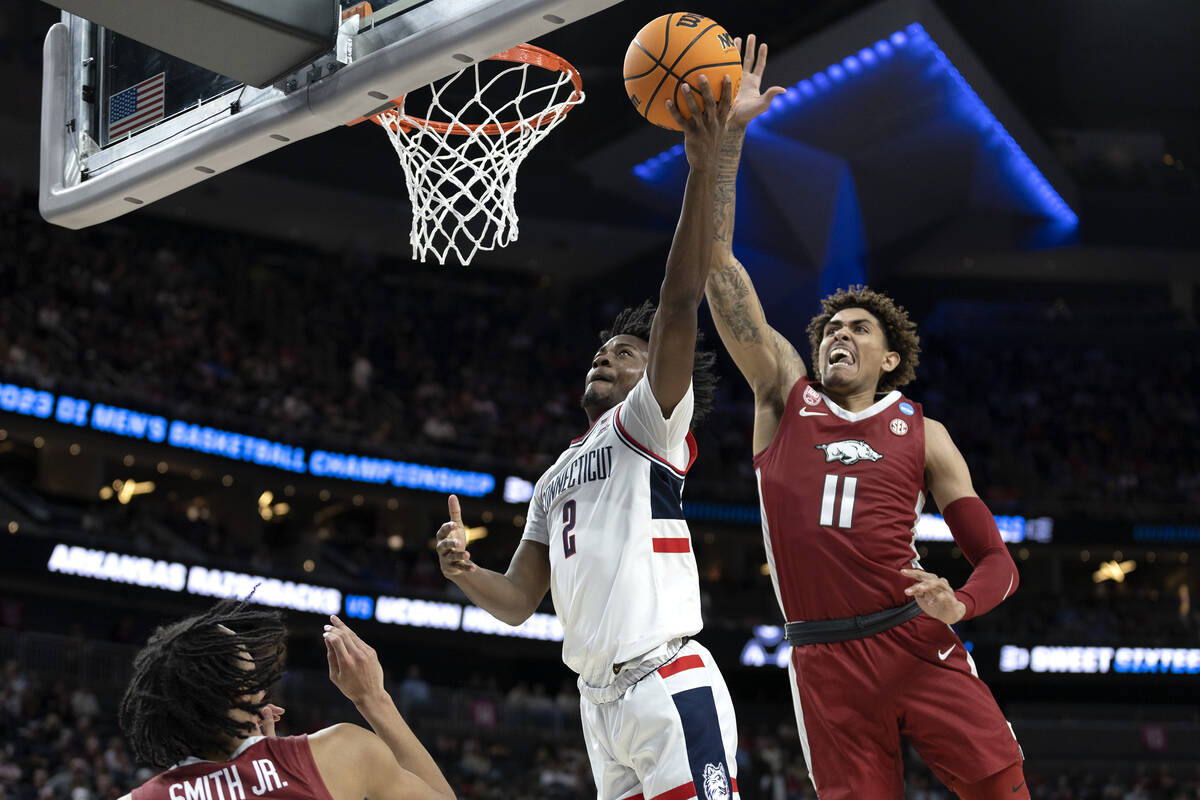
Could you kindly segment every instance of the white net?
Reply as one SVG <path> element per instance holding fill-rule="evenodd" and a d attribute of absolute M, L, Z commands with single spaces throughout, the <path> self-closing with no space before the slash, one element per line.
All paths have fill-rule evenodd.
<path fill-rule="evenodd" d="M 419 112 L 405 106 L 416 100 L 409 94 L 398 107 L 378 114 L 376 118 L 390 137 L 403 170 L 412 206 L 410 240 L 414 258 L 423 262 L 431 255 L 442 265 L 452 253 L 460 264 L 467 265 L 480 250 L 488 251 L 511 244 L 519 237 L 515 199 L 517 170 L 530 151 L 564 119 L 569 109 L 584 100 L 578 75 L 564 60 L 532 45 L 521 45 L 490 60 L 469 67 L 428 87 L 431 97 L 427 111 Z"/>

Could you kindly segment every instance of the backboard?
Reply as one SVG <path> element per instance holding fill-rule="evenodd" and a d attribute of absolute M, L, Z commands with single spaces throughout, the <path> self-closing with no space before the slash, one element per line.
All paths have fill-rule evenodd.
<path fill-rule="evenodd" d="M 605 0 L 379 0 L 371 14 L 341 18 L 340 5 L 330 2 L 330 14 L 337 16 L 337 47 L 271 86 L 254 88 L 158 51 L 67 12 L 48 32 L 44 46 L 39 210 L 47 221 L 70 228 L 83 228 L 120 216 L 283 146 L 390 107 L 390 100 L 520 43 L 529 41 L 621 1 Z"/>

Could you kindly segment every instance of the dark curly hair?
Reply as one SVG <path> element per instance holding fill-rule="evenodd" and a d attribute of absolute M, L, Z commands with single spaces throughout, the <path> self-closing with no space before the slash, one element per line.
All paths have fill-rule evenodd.
<path fill-rule="evenodd" d="M 807 328 L 812 351 L 813 375 L 820 380 L 819 346 L 824 335 L 824 327 L 837 312 L 847 308 L 864 308 L 879 320 L 882 325 L 887 349 L 899 353 L 900 360 L 896 368 L 881 375 L 878 386 L 878 392 L 887 392 L 907 384 L 914 379 L 916 366 L 919 362 L 920 344 L 915 325 L 909 318 L 907 311 L 887 295 L 872 290 L 861 284 L 842 289 L 821 300 L 822 313 L 811 320 Z"/>
<path fill-rule="evenodd" d="M 285 648 L 286 630 L 280 613 L 252 607 L 245 601 L 224 600 L 205 612 L 156 629 L 145 646 L 134 658 L 132 678 L 120 703 L 118 719 L 137 759 L 163 769 L 190 756 L 206 758 L 224 751 L 231 739 L 243 738 L 256 732 L 253 723 L 235 721 L 228 714 L 234 708 L 258 715 L 261 707 L 246 698 L 269 690 L 282 676 Z"/>
<path fill-rule="evenodd" d="M 712 410 L 715 388 L 718 378 L 714 370 L 716 355 L 713 351 L 699 349 L 704 340 L 703 332 L 698 332 L 693 364 L 693 375 L 692 379 L 694 400 L 693 414 L 690 427 L 694 430 Z M 616 335 L 631 335 L 648 342 L 657 307 L 648 300 L 636 307 L 627 307 L 614 318 L 610 328 L 601 332 L 599 336 L 602 345 Z"/>

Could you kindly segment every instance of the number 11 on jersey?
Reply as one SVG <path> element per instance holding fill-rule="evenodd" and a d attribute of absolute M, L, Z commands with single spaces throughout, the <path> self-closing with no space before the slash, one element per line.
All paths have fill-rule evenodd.
<path fill-rule="evenodd" d="M 568 558 L 575 554 L 576 550 L 575 536 L 571 532 L 575 526 L 576 522 L 576 501 L 573 499 L 566 502 L 563 507 L 563 528 L 562 533 L 564 553 L 564 557 Z"/>
<path fill-rule="evenodd" d="M 842 476 L 831 474 L 825 476 L 820 515 L 820 526 L 830 526 L 834 524 L 835 506 L 837 502 L 838 486 L 839 480 Z M 848 529 L 852 524 L 852 520 L 857 481 L 856 477 L 845 476 L 841 493 L 840 512 L 838 516 L 837 527 Z"/>

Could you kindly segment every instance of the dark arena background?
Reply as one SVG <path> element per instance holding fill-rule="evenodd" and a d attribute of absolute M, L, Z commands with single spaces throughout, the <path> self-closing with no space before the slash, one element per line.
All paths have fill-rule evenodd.
<path fill-rule="evenodd" d="M 621 57 L 634 32 L 659 13 L 701 11 L 738 35 L 757 31 L 772 47 L 766 82 L 790 87 L 748 143 L 739 190 L 737 249 L 766 300 L 768 318 L 807 353 L 803 330 L 823 293 L 859 281 L 892 294 L 918 321 L 923 350 L 915 384 L 905 389 L 954 435 L 1021 571 L 1020 590 L 993 612 L 957 627 L 1021 742 L 1034 798 L 1200 799 L 1200 346 L 1200 58 L 1200 5 L 1191 0 L 934 2 L 942 28 L 898 25 L 890 38 L 858 40 L 854 27 L 879 9 L 857 0 L 716 0 L 685 10 L 659 0 L 621 3 L 536 41 L 579 67 L 588 98 L 524 163 L 518 184 L 521 240 L 464 268 L 411 262 L 404 181 L 385 135 L 373 124 L 333 129 L 98 226 L 73 231 L 43 221 L 37 203 L 42 38 L 61 12 L 26 0 L 0 8 L 5 103 L 0 104 L 0 646 L 0 800 L 115 800 L 151 775 L 122 742 L 115 711 L 134 654 L 156 625 L 258 587 L 255 599 L 287 609 L 291 668 L 271 700 L 288 709 L 281 730 L 291 734 L 358 717 L 325 676 L 322 616 L 336 611 L 380 651 L 394 697 L 462 798 L 594 798 L 581 738 L 577 695 L 548 597 L 536 617 L 515 631 L 475 608 L 440 574 L 432 544 L 451 490 L 461 496 L 475 561 L 502 570 L 519 541 L 532 481 L 587 424 L 578 403 L 598 333 L 621 307 L 656 295 L 687 172 L 676 140 L 640 120 L 622 90 Z M 776 800 L 812 797 L 790 702 L 781 619 L 766 569 L 750 450 L 752 396 L 723 352 L 716 410 L 697 433 L 700 455 L 684 496 L 701 577 L 706 643 L 725 672 L 738 714 L 740 796 Z M 931 507 L 916 536 L 925 567 L 960 585 L 970 568 Z M 905 759 L 908 798 L 951 796 L 910 750 Z M 720 349 L 706 308 L 700 325 Z"/>

